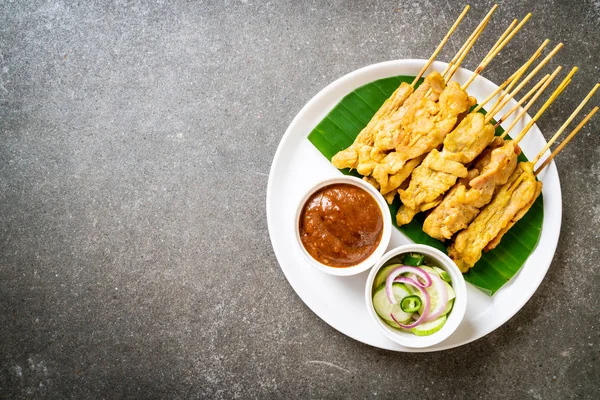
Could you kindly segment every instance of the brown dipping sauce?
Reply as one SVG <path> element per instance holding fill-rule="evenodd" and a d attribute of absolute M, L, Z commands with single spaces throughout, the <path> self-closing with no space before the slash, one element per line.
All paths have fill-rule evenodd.
<path fill-rule="evenodd" d="M 383 230 L 383 218 L 381 210 L 375 198 L 364 189 L 350 184 L 333 184 L 325 187 L 316 192 L 307 200 L 301 212 L 299 222 L 300 238 L 305 248 L 313 258 L 323 264 L 333 267 L 348 267 L 356 265 L 369 257 L 376 249 L 381 239 Z"/>

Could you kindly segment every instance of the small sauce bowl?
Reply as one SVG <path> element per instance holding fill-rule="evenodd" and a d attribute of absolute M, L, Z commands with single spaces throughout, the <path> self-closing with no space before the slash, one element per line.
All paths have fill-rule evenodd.
<path fill-rule="evenodd" d="M 381 332 L 392 341 L 405 347 L 418 348 L 430 347 L 447 339 L 458 327 L 462 321 L 466 310 L 467 300 L 467 291 L 464 277 L 458 268 L 448 256 L 437 249 L 430 246 L 415 244 L 410 244 L 394 248 L 381 257 L 368 276 L 365 289 L 365 298 L 368 312 L 371 316 Z M 434 261 L 437 265 L 448 273 L 452 281 L 451 285 L 456 295 L 452 309 L 444 325 L 439 331 L 427 336 L 418 336 L 410 332 L 404 332 L 393 328 L 383 322 L 374 309 L 373 300 L 373 284 L 377 274 L 391 259 L 407 253 L 420 253 Z"/>
<path fill-rule="evenodd" d="M 312 266 L 321 271 L 332 275 L 341 276 L 349 276 L 358 274 L 367 270 L 373 266 L 381 257 L 385 252 L 389 244 L 392 226 L 391 217 L 387 203 L 381 194 L 371 185 L 365 181 L 355 177 L 349 176 L 340 176 L 322 181 L 310 189 L 301 199 L 298 205 L 295 218 L 295 223 L 296 237 L 298 244 L 308 263 Z M 374 251 L 365 259 L 354 265 L 342 267 L 333 267 L 316 260 L 305 247 L 302 241 L 300 231 L 300 227 L 303 210 L 307 202 L 315 193 L 328 186 L 337 184 L 348 184 L 359 188 L 371 195 L 377 204 L 383 220 L 383 227 L 380 239 L 378 244 Z"/>

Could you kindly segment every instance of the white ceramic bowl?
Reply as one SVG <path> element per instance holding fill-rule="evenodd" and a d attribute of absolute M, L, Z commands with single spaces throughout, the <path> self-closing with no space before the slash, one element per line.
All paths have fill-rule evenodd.
<path fill-rule="evenodd" d="M 395 248 L 386 253 L 377 263 L 370 273 L 367 279 L 365 291 L 365 297 L 368 311 L 371 316 L 383 334 L 393 341 L 403 346 L 414 348 L 423 348 L 435 345 L 445 340 L 458 328 L 465 314 L 467 302 L 467 293 L 465 281 L 459 269 L 449 257 L 440 251 L 430 246 L 415 244 L 410 244 Z M 439 331 L 427 336 L 418 336 L 409 332 L 404 332 L 394 329 L 382 321 L 380 317 L 375 312 L 372 299 L 373 294 L 373 290 L 372 286 L 377 273 L 388 261 L 394 257 L 406 253 L 420 253 L 431 259 L 441 268 L 447 271 L 451 278 L 452 282 L 451 284 L 456 294 L 453 307 L 444 326 Z"/>
<path fill-rule="evenodd" d="M 297 207 L 295 218 L 295 226 L 297 242 L 308 263 L 319 270 L 332 275 L 343 276 L 355 275 L 365 271 L 370 268 L 381 258 L 388 246 L 390 239 L 392 226 L 391 217 L 387 203 L 383 197 L 372 185 L 361 179 L 350 176 L 340 176 L 333 178 L 327 179 L 312 187 L 302 198 Z M 374 252 L 367 258 L 358 264 L 348 267 L 332 267 L 319 262 L 312 257 L 305 248 L 300 238 L 299 225 L 301 213 L 304 205 L 311 195 L 324 187 L 334 184 L 342 184 L 340 183 L 353 185 L 363 189 L 373 196 L 379 206 L 383 219 L 383 230 L 380 242 Z"/>

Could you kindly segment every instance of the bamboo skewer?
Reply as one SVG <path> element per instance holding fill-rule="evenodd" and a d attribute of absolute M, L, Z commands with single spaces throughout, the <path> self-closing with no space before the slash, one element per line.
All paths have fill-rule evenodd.
<path fill-rule="evenodd" d="M 491 18 L 492 15 L 498 7 L 498 4 L 494 4 L 494 5 L 484 18 L 469 37 L 458 52 L 447 66 L 442 75 L 445 79 L 447 83 L 451 78 L 454 73 L 458 68 L 470 50 L 485 28 L 485 27 Z M 449 74 L 447 78 L 446 77 L 447 74 Z"/>
<path fill-rule="evenodd" d="M 519 113 L 514 120 L 509 126 L 503 133 L 500 137 L 505 138 L 508 134 L 527 112 L 545 90 L 550 84 L 558 74 L 561 70 L 563 68 L 559 66 L 555 70 L 527 104 Z M 529 127 L 527 130 L 531 129 Z M 541 116 L 541 114 L 537 117 Z"/>
<path fill-rule="evenodd" d="M 497 95 L 508 85 L 514 80 L 515 80 L 521 70 L 524 66 L 518 70 L 510 77 L 505 81 L 495 90 L 474 109 L 473 112 L 477 112 L 478 111 L 482 108 Z"/>
<path fill-rule="evenodd" d="M 510 33 L 514 28 L 518 21 L 517 19 L 514 19 L 501 36 L 492 48 L 484 58 L 485 59 L 489 57 L 492 53 L 504 40 Z"/>
<path fill-rule="evenodd" d="M 487 25 L 489 21 L 485 21 L 482 27 L 478 32 L 476 36 L 472 39 L 470 41 L 467 47 L 461 55 L 455 64 L 453 64 L 448 73 L 445 77 L 445 82 L 449 82 L 460 66 L 468 54 L 483 31 Z"/>
<path fill-rule="evenodd" d="M 529 130 L 541 116 L 546 110 L 556 99 L 562 92 L 570 82 L 573 75 L 577 72 L 578 68 L 574 67 L 568 75 L 564 79 L 561 83 L 555 90 L 550 97 L 521 132 L 518 136 L 514 141 L 518 144 Z"/>
<path fill-rule="evenodd" d="M 555 134 L 539 153 L 532 161 L 533 165 L 537 163 L 543 155 L 551 146 L 563 132 L 578 114 L 581 110 L 584 107 L 600 86 L 600 83 L 595 85 L 592 89 L 570 116 L 563 124 Z"/>
<path fill-rule="evenodd" d="M 549 42 L 547 38 L 524 65 L 519 68 L 515 73 L 471 112 L 476 112 L 501 91 L 504 86 L 508 85 L 508 89 L 496 102 L 490 111 L 486 114 L 485 123 L 489 123 L 497 112 L 501 110 L 545 65 L 556 53 L 562 47 L 562 43 L 556 46 L 540 63 L 534 70 L 530 72 L 524 80 L 511 92 L 507 93 L 518 81 L 541 54 L 543 50 Z M 528 104 L 524 111 L 522 111 L 507 131 L 503 133 L 503 138 L 508 132 L 532 105 L 548 86 L 562 68 L 560 67 L 544 82 L 539 82 L 518 104 L 518 108 L 536 89 L 540 90 Z M 516 28 L 503 41 L 505 45 L 516 33 Z M 500 123 L 504 121 L 517 108 L 515 108 L 502 117 Z M 528 14 L 524 20 L 520 25 L 522 27 L 531 14 Z M 411 146 L 419 139 L 421 135 L 411 141 Z M 496 46 L 495 55 L 499 52 L 498 46 Z M 544 85 L 539 89 L 539 85 Z"/>
<path fill-rule="evenodd" d="M 519 143 L 535 123 L 543 114 L 547 109 L 562 92 L 571 81 L 572 80 L 566 78 L 559 85 L 552 94 L 549 98 L 540 109 L 521 131 L 516 138 L 512 139 L 518 144 Z M 514 120 L 512 125 L 507 129 L 506 134 L 512 129 L 518 120 Z M 522 117 L 527 110 L 522 110 L 519 116 Z"/>
<path fill-rule="evenodd" d="M 509 187 L 508 192 L 509 193 L 513 193 L 523 180 L 525 176 L 525 173 L 522 173 L 516 181 Z"/>
<path fill-rule="evenodd" d="M 476 41 L 485 28 L 497 6 L 496 4 L 488 13 L 468 39 L 452 61 L 447 67 L 444 73 L 450 69 L 450 73 L 445 81 L 449 81 Z M 481 72 L 494 56 L 506 45 L 529 18 L 532 14 L 528 14 L 525 20 L 513 31 L 511 30 L 517 22 L 514 20 L 506 31 L 500 37 L 481 63 L 477 70 Z M 534 56 L 531 60 L 518 70 L 504 83 L 497 90 L 502 90 L 502 87 L 510 84 L 514 84 L 514 79 L 520 77 L 526 70 L 539 54 Z M 414 145 L 423 135 L 421 134 L 412 139 L 408 146 Z M 459 56 L 458 61 L 454 60 Z M 431 90 L 425 95 L 428 96 Z M 490 99 L 488 98 L 486 102 Z"/>
<path fill-rule="evenodd" d="M 533 63 L 539 57 L 546 46 L 551 40 L 546 39 L 527 61 L 523 64 L 523 68 L 519 69 L 516 77 L 506 89 L 500 96 L 494 105 L 491 110 L 487 111 L 491 114 L 496 114 L 497 111 L 503 108 L 506 104 L 504 101 L 504 97 L 509 93 L 512 88 L 521 78 Z M 528 74 L 512 93 L 513 96 L 517 94 L 521 88 L 527 84 L 538 72 L 533 72 L 542 69 L 538 67 Z"/>
<path fill-rule="evenodd" d="M 474 72 L 474 74 L 466 84 L 461 88 L 466 91 L 466 87 L 468 87 L 470 83 L 474 80 L 476 76 L 480 74 L 485 67 L 484 63 L 487 58 L 494 52 L 496 48 L 501 45 L 505 38 L 510 34 L 514 27 L 518 23 L 518 19 L 514 19 L 507 29 L 505 31 L 496 42 L 494 45 L 486 55 Z"/>
<path fill-rule="evenodd" d="M 500 43 L 496 43 L 490 51 L 484 58 L 473 74 L 470 78 L 462 87 L 463 90 L 466 90 L 473 81 L 484 69 L 493 59 L 512 39 L 524 25 L 531 17 L 532 13 L 526 14 L 526 16 Z"/>
<path fill-rule="evenodd" d="M 547 74 L 524 96 L 518 101 L 516 105 L 512 107 L 509 111 L 502 116 L 495 125 L 495 128 L 499 126 L 515 111 L 530 97 L 551 77 Z"/>
<path fill-rule="evenodd" d="M 529 12 L 523 19 L 510 33 L 501 43 L 500 45 L 495 48 L 491 54 L 487 55 L 485 59 L 487 65 L 512 39 L 520 30 L 531 17 L 533 15 Z"/>
<path fill-rule="evenodd" d="M 483 107 L 504 89 L 508 86 L 506 90 L 508 92 L 512 87 L 527 70 L 530 66 L 539 56 L 549 40 L 546 40 L 530 58 L 525 64 L 518 69 L 515 73 L 505 81 L 495 90 L 482 102 L 472 111 L 477 112 Z M 497 102 L 501 100 L 507 93 L 503 93 Z M 495 108 L 493 107 L 490 111 L 491 111 Z"/>
<path fill-rule="evenodd" d="M 561 67 L 558 67 L 552 75 L 546 75 L 511 109 L 500 118 L 494 127 L 498 127 L 503 122 L 521 105 L 530 97 L 533 95 L 533 98 L 528 103 L 525 108 L 515 119 L 515 120 L 509 129 L 503 133 L 501 137 L 504 138 L 507 133 L 525 113 L 534 103 L 537 99 L 545 90 L 551 82 L 560 71 Z M 516 90 L 508 95 L 505 99 L 506 103 L 511 100 L 516 93 Z M 493 116 L 488 113 L 485 120 L 488 124 L 493 118 Z"/>
<path fill-rule="evenodd" d="M 552 160 L 569 142 L 583 127 L 596 112 L 598 111 L 599 107 L 595 106 L 591 111 L 580 123 L 551 154 L 534 173 L 534 175 L 538 175 L 538 173 L 546 167 Z"/>
<path fill-rule="evenodd" d="M 468 4 L 464 9 L 440 43 L 424 66 L 415 78 L 411 84 L 412 88 L 416 84 L 426 71 L 431 65 L 439 54 L 451 36 L 458 26 L 462 21 L 464 17 L 470 8 Z"/>
<path fill-rule="evenodd" d="M 536 59 L 540 56 L 542 51 L 549 42 L 547 38 L 526 63 L 522 66 L 509 78 L 503 83 L 479 105 L 472 111 L 476 112 L 479 110 L 493 98 L 501 92 L 508 84 L 508 87 L 505 92 L 499 98 L 496 103 L 497 104 L 507 95 L 510 90 Z M 523 86 L 531 79 L 535 76 L 538 71 L 547 63 L 558 50 L 555 48 L 529 75 L 525 78 L 524 83 L 520 84 Z M 556 47 L 558 48 L 562 47 L 562 43 Z M 489 112 L 493 111 L 495 107 L 493 107 Z M 516 95 L 517 91 L 514 92 Z"/>
<path fill-rule="evenodd" d="M 492 108 L 487 112 L 491 115 L 494 115 L 507 104 L 508 100 L 505 100 L 505 97 L 538 57 L 540 56 L 543 50 L 550 41 L 546 39 L 523 66 L 517 71 L 517 75 L 504 92 L 500 96 Z M 549 55 L 533 70 L 529 73 L 511 94 L 514 97 L 537 73 L 549 61 L 552 56 Z"/>

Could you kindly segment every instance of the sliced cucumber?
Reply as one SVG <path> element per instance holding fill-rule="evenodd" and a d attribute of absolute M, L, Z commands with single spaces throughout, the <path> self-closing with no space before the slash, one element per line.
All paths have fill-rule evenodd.
<path fill-rule="evenodd" d="M 440 278 L 446 282 L 451 283 L 451 278 L 447 271 L 444 270 L 438 267 L 435 267 L 434 265 L 433 269 L 437 274 Z"/>
<path fill-rule="evenodd" d="M 413 320 L 412 319 L 411 317 L 413 313 L 408 313 L 402 310 L 400 306 L 400 304 L 394 304 L 392 308 L 392 313 L 391 313 L 395 319 L 395 321 L 405 324 L 409 321 Z"/>
<path fill-rule="evenodd" d="M 427 272 L 431 273 L 436 275 L 446 282 L 451 282 L 451 279 L 449 273 L 444 270 L 443 269 L 436 266 L 431 267 L 429 266 L 423 265 L 419 267 Z"/>
<path fill-rule="evenodd" d="M 393 321 L 383 320 L 384 323 L 389 326 L 397 330 L 399 330 L 405 332 L 410 332 L 410 329 L 407 329 L 403 328 L 395 322 Z"/>
<path fill-rule="evenodd" d="M 430 299 L 430 310 L 434 310 L 437 309 L 439 301 L 439 289 L 437 284 L 435 283 L 436 281 L 434 280 L 431 286 L 426 288 L 425 289 L 429 295 Z M 440 281 L 444 284 L 448 294 L 448 301 L 453 300 L 456 296 L 455 292 L 451 285 L 444 281 Z M 423 315 L 422 314 L 424 310 L 423 304 L 418 310 L 419 314 Z M 439 280 L 436 282 L 440 282 Z"/>
<path fill-rule="evenodd" d="M 447 317 L 446 315 L 443 315 L 438 318 L 432 321 L 426 322 L 419 325 L 411 329 L 411 332 L 418 336 L 425 336 L 430 335 L 440 330 L 444 325 L 446 323 Z"/>
<path fill-rule="evenodd" d="M 388 276 L 392 270 L 401 265 L 399 264 L 391 264 L 380 269 L 377 273 L 374 280 L 373 285 L 374 288 L 378 288 L 383 284 L 384 284 Z"/>
<path fill-rule="evenodd" d="M 375 292 L 373 296 L 373 305 L 376 312 L 383 320 L 394 322 L 394 320 L 391 315 L 393 314 L 395 319 L 400 322 L 408 321 L 411 317 L 412 313 L 407 313 L 401 310 L 400 304 L 392 304 L 388 298 L 385 289 L 385 285 L 381 285 Z M 393 283 L 392 290 L 395 298 L 399 301 L 404 298 L 411 295 L 404 284 L 398 283 Z"/>
<path fill-rule="evenodd" d="M 375 292 L 373 296 L 373 306 L 376 312 L 379 316 L 385 320 L 390 321 L 394 321 L 391 317 L 392 308 L 393 304 L 389 300 L 386 293 L 385 289 L 385 285 L 381 285 Z"/>
<path fill-rule="evenodd" d="M 450 284 L 448 282 L 444 281 L 448 294 L 448 300 L 453 300 L 456 296 L 456 294 L 454 290 Z"/>
<path fill-rule="evenodd" d="M 392 286 L 392 291 L 394 295 L 394 298 L 399 302 L 404 298 L 411 295 L 409 290 L 407 286 L 402 283 L 398 283 L 394 282 Z"/>
<path fill-rule="evenodd" d="M 402 310 L 400 302 L 406 297 L 410 296 L 410 293 L 406 285 L 399 283 L 394 283 L 392 286 L 392 291 L 396 300 L 399 302 L 393 305 L 391 313 L 396 321 L 403 323 L 408 321 L 411 319 L 413 312 L 406 312 Z"/>
<path fill-rule="evenodd" d="M 442 315 L 446 315 L 447 314 L 452 310 L 454 299 L 448 301 L 446 308 L 442 314 Z"/>
<path fill-rule="evenodd" d="M 420 297 L 421 298 L 422 296 L 419 290 L 413 286 L 411 285 L 406 285 L 407 288 L 411 295 L 415 295 Z M 412 279 L 416 279 L 414 274 L 407 274 L 407 277 L 411 277 Z"/>
<path fill-rule="evenodd" d="M 429 266 L 423 265 L 418 268 L 420 268 L 425 271 L 431 274 L 435 274 L 437 275 L 436 271 L 431 267 Z"/>

